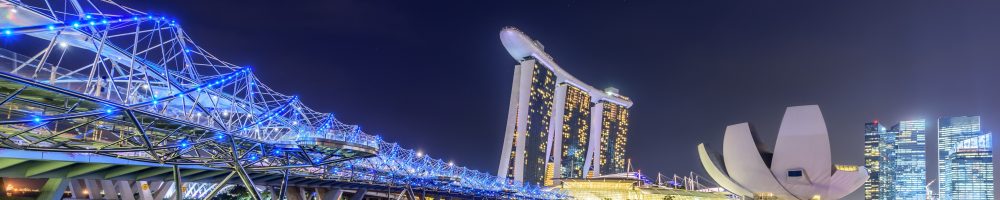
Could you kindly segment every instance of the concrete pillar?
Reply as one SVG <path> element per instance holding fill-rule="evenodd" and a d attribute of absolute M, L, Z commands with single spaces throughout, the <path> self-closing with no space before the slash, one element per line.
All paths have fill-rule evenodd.
<path fill-rule="evenodd" d="M 326 194 L 327 190 L 325 188 L 315 187 L 317 188 L 312 188 L 314 189 L 315 199 L 318 200 L 322 200 L 322 199 Z"/>
<path fill-rule="evenodd" d="M 119 197 L 114 184 L 115 183 L 110 180 L 100 180 L 101 188 L 103 189 L 104 195 L 103 199 L 110 199 L 115 200 L 119 199 Z"/>
<path fill-rule="evenodd" d="M 85 186 L 88 193 L 87 194 L 88 199 L 101 199 L 101 190 L 96 180 L 88 179 L 84 179 L 86 180 L 83 180 Z"/>
<path fill-rule="evenodd" d="M 517 150 L 515 156 L 514 176 L 513 177 L 515 182 L 523 182 L 524 178 L 523 176 L 525 161 L 526 163 L 526 141 L 528 140 L 527 136 L 527 124 L 528 120 L 521 120 L 523 119 L 528 119 L 530 95 L 530 88 L 534 70 L 534 68 L 543 66 L 535 66 L 535 60 L 526 60 L 522 62 L 521 75 L 519 94 L 518 107 L 516 126 L 516 132 L 517 137 L 515 147 Z"/>
<path fill-rule="evenodd" d="M 85 189 L 81 183 L 80 180 L 74 180 L 76 179 L 72 180 L 68 180 L 71 193 L 71 198 L 76 199 L 82 199 L 86 198 L 87 194 L 84 194 Z"/>
<path fill-rule="evenodd" d="M 601 174 L 600 169 L 600 161 L 604 158 L 601 158 L 600 145 L 600 141 L 602 137 L 602 132 L 603 110 L 604 102 L 598 100 L 591 109 L 591 116 L 589 140 L 588 148 L 586 152 L 587 156 L 585 159 L 584 172 L 583 176 L 586 177 L 591 174 L 594 176 L 598 176 Z"/>
<path fill-rule="evenodd" d="M 563 128 L 563 124 L 565 109 L 567 89 L 568 86 L 564 81 L 561 77 L 557 78 L 554 101 L 552 112 L 550 119 L 550 126 L 548 130 L 547 140 L 545 152 L 546 165 L 552 163 L 554 171 L 553 172 L 552 177 L 543 177 L 547 180 L 542 181 L 549 181 L 552 179 L 561 178 L 562 152 Z"/>
<path fill-rule="evenodd" d="M 287 186 L 286 198 L 289 200 L 304 200 L 302 196 L 300 195 L 302 194 L 298 189 L 298 187 L 294 186 Z"/>
<path fill-rule="evenodd" d="M 61 200 L 69 184 L 68 179 L 62 178 L 49 178 L 45 183 L 41 189 L 37 200 Z"/>
<path fill-rule="evenodd" d="M 327 191 L 323 194 L 321 199 L 319 200 L 340 200 L 344 190 L 337 188 L 329 191 Z"/>
<path fill-rule="evenodd" d="M 118 191 L 121 200 L 135 200 L 134 193 L 131 187 L 132 185 L 128 182 L 130 181 L 118 181 L 116 184 L 116 188 Z"/>
<path fill-rule="evenodd" d="M 350 200 L 362 200 L 367 192 L 367 189 L 360 189 L 356 190 L 355 194 L 350 197 Z"/>
<path fill-rule="evenodd" d="M 298 191 L 302 200 L 312 200 L 311 198 L 311 194 L 308 192 L 307 192 L 305 187 L 298 187 Z"/>
<path fill-rule="evenodd" d="M 172 181 L 167 181 L 163 183 L 158 187 L 156 189 L 154 197 L 155 200 L 162 200 L 166 198 L 168 193 L 172 190 L 174 186 L 174 182 Z"/>
<path fill-rule="evenodd" d="M 139 194 L 140 200 L 154 200 L 152 190 L 153 186 L 154 185 L 150 183 L 145 181 L 137 181 L 139 186 Z"/>

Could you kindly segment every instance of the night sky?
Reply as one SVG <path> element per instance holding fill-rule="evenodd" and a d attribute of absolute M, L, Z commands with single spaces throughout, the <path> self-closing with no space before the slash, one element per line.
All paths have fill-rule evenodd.
<path fill-rule="evenodd" d="M 613 86 L 634 100 L 628 150 L 634 165 L 648 175 L 696 172 L 704 174 L 696 154 L 696 145 L 703 141 L 720 147 L 725 126 L 748 121 L 755 124 L 764 141 L 773 144 L 785 106 L 820 104 L 831 135 L 834 163 L 863 165 L 863 123 L 877 119 L 890 126 L 900 120 L 929 119 L 928 143 L 934 142 L 937 116 L 982 115 L 985 129 L 994 131 L 1000 121 L 1000 90 L 997 86 L 1000 68 L 1000 1 L 847 1 L 825 2 L 779 1 L 465 1 L 386 1 L 382 0 L 278 1 L 252 1 L 157 0 L 153 1 L 120 1 L 125 5 L 174 17 L 202 47 L 235 64 L 254 66 L 259 77 L 274 89 L 299 96 L 316 110 L 336 113 L 340 120 L 362 125 L 367 132 L 381 134 L 386 140 L 489 173 L 495 173 L 498 165 L 515 62 L 499 43 L 498 34 L 502 27 L 514 25 L 541 42 L 561 66 L 580 79 L 600 88 Z M 932 165 L 928 170 L 932 177 L 937 169 Z"/>

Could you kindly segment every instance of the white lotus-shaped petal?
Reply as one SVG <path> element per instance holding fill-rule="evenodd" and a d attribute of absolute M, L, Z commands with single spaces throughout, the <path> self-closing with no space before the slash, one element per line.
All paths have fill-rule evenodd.
<path fill-rule="evenodd" d="M 727 127 L 723 144 L 723 158 L 721 163 L 714 159 L 703 145 L 699 145 L 699 152 L 703 165 L 711 177 L 723 187 L 739 195 L 747 196 L 758 195 L 774 196 L 780 199 L 811 199 L 818 197 L 825 199 L 840 199 L 860 187 L 868 177 L 866 170 L 858 166 L 842 166 L 834 167 L 831 160 L 830 145 L 826 126 L 818 105 L 788 107 L 780 127 L 774 153 L 772 155 L 766 146 L 758 140 L 748 123 L 733 124 Z"/>

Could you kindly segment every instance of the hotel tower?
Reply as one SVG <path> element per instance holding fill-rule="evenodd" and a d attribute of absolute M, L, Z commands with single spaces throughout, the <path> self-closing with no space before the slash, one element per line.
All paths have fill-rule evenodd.
<path fill-rule="evenodd" d="M 625 147 L 627 140 L 629 109 L 633 103 L 626 97 L 618 94 L 618 90 L 614 88 L 600 90 L 577 79 L 561 68 L 544 50 L 544 46 L 529 37 L 516 28 L 508 27 L 501 31 L 500 36 L 503 46 L 518 63 L 514 68 L 512 87 L 503 147 L 497 175 L 518 182 L 550 186 L 556 184 L 558 178 L 581 178 L 603 174 L 621 173 L 626 171 L 627 159 L 625 155 Z"/>

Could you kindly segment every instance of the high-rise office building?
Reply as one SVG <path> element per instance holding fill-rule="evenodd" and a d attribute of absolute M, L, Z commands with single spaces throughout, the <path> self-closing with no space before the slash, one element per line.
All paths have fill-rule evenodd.
<path fill-rule="evenodd" d="M 542 45 L 515 28 L 505 28 L 500 33 L 501 41 L 505 48 L 518 63 L 515 67 L 503 147 L 498 170 L 498 177 L 505 177 L 514 181 L 542 185 L 554 185 L 557 178 L 575 178 L 625 172 L 627 160 L 625 150 L 627 140 L 629 108 L 632 104 L 631 100 L 619 94 L 617 89 L 611 88 L 602 91 L 577 79 L 561 68 L 555 62 L 544 50 Z"/>
<path fill-rule="evenodd" d="M 880 159 L 879 194 L 881 200 L 896 200 L 896 190 L 894 184 L 895 180 L 896 158 L 895 150 L 896 136 L 900 133 L 899 125 L 895 125 L 884 133 L 880 139 L 881 143 L 879 149 L 882 156 Z"/>
<path fill-rule="evenodd" d="M 926 199 L 926 155 L 926 124 L 925 120 L 914 120 L 912 121 L 901 121 L 899 124 L 892 127 L 895 134 L 894 148 L 892 154 L 889 158 L 893 164 L 892 169 L 887 169 L 892 175 L 892 186 L 894 191 L 895 199 L 905 200 L 920 199 Z"/>
<path fill-rule="evenodd" d="M 950 198 L 957 200 L 994 199 L 993 183 L 992 134 L 989 133 L 957 142 L 947 159 L 950 164 L 951 179 Z"/>
<path fill-rule="evenodd" d="M 926 120 L 914 120 L 910 121 L 902 121 L 888 129 L 877 122 L 865 123 L 865 167 L 869 170 L 868 179 L 865 183 L 865 199 L 885 200 L 890 199 L 924 199 L 928 195 L 925 189 L 927 169 L 927 160 L 925 154 L 927 141 Z"/>
<path fill-rule="evenodd" d="M 954 180 L 952 169 L 953 163 L 948 156 L 953 153 L 956 143 L 964 140 L 982 135 L 979 116 L 962 116 L 960 117 L 949 117 L 939 118 L 938 126 L 938 167 L 939 165 L 938 180 L 939 185 L 938 189 L 939 199 L 944 200 L 951 200 L 951 197 L 953 185 L 951 181 Z"/>
<path fill-rule="evenodd" d="M 876 121 L 865 124 L 865 132 L 864 136 L 865 142 L 865 147 L 864 151 L 865 155 L 865 167 L 869 173 L 869 177 L 864 184 L 865 200 L 880 200 L 882 195 L 879 191 L 884 184 L 880 184 L 881 170 L 883 156 L 881 148 L 885 143 L 881 140 L 886 134 L 886 128 Z"/>

